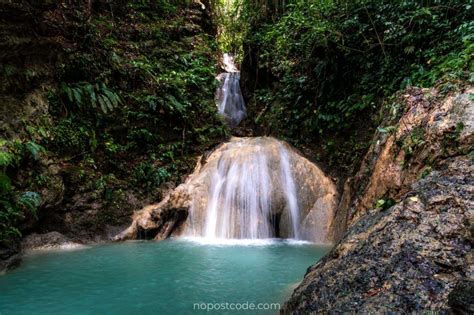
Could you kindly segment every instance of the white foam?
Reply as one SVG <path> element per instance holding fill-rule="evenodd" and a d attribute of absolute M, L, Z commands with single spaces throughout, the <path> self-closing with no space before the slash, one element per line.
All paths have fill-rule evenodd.
<path fill-rule="evenodd" d="M 291 239 L 268 238 L 264 239 L 233 239 L 219 238 L 197 237 L 180 237 L 175 240 L 179 240 L 186 241 L 196 243 L 200 245 L 205 245 L 228 246 L 259 246 L 280 245 L 284 244 L 293 245 L 315 245 L 317 244 L 308 241 Z"/>
<path fill-rule="evenodd" d="M 91 247 L 84 245 L 78 243 L 68 242 L 60 244 L 56 245 L 45 245 L 33 248 L 26 249 L 24 252 L 26 254 L 31 254 L 43 252 L 65 251 L 72 251 L 86 249 Z"/>

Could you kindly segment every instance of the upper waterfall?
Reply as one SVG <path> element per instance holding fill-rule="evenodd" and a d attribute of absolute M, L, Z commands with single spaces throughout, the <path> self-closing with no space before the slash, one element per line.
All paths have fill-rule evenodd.
<path fill-rule="evenodd" d="M 246 108 L 240 87 L 240 73 L 234 63 L 232 55 L 224 54 L 223 61 L 225 72 L 220 74 L 217 78 L 220 82 L 220 85 L 216 93 L 216 100 L 219 114 L 222 115 L 231 127 L 237 126 L 246 116 Z"/>
<path fill-rule="evenodd" d="M 237 72 L 239 71 L 236 66 L 232 55 L 228 53 L 224 53 L 223 56 L 223 62 L 224 68 L 226 72 Z"/>

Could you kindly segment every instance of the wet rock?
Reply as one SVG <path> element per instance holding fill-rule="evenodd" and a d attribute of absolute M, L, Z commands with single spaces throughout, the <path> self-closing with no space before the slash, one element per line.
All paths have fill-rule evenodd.
<path fill-rule="evenodd" d="M 448 296 L 448 303 L 451 308 L 451 311 L 456 314 L 474 314 L 474 280 L 463 280 L 457 284 Z"/>
<path fill-rule="evenodd" d="M 20 264 L 21 260 L 20 245 L 19 241 L 12 241 L 7 244 L 5 243 L 0 243 L 0 275 L 7 271 L 16 267 Z"/>
<path fill-rule="evenodd" d="M 177 208 L 173 207 L 180 201 L 173 200 L 169 194 L 164 200 L 157 204 L 147 206 L 134 214 L 132 224 L 126 229 L 114 237 L 113 240 L 117 241 L 131 239 L 149 239 L 162 240 L 168 237 L 177 230 L 186 218 L 188 214 L 187 207 Z"/>
<path fill-rule="evenodd" d="M 28 252 L 38 250 L 65 249 L 74 249 L 84 247 L 84 245 L 73 241 L 67 237 L 58 232 L 53 231 L 48 233 L 42 234 L 38 234 L 34 233 L 29 235 L 22 240 L 22 247 L 23 251 Z"/>

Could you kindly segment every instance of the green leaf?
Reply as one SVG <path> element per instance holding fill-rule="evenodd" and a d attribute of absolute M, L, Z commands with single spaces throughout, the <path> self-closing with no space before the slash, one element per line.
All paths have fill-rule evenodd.
<path fill-rule="evenodd" d="M 98 98 L 100 106 L 100 107 L 103 113 L 106 114 L 107 114 L 107 106 L 106 102 L 107 98 L 105 96 L 101 95 L 100 94 Z"/>
<path fill-rule="evenodd" d="M 103 92 L 108 98 L 110 100 L 114 107 L 118 106 L 118 105 L 120 101 L 120 97 L 115 93 L 107 89 L 106 88 Z"/>
<path fill-rule="evenodd" d="M 64 83 L 61 84 L 61 89 L 66 93 L 68 100 L 71 103 L 73 103 L 74 100 L 73 96 L 73 92 L 71 88 L 69 87 Z"/>
<path fill-rule="evenodd" d="M 4 193 L 9 192 L 12 190 L 11 181 L 10 179 L 5 173 L 1 172 L 0 175 L 0 192 Z"/>
<path fill-rule="evenodd" d="M 389 126 L 385 127 L 378 127 L 377 130 L 382 133 L 392 133 L 396 131 L 397 130 L 396 126 Z"/>
<path fill-rule="evenodd" d="M 32 141 L 30 141 L 25 144 L 26 149 L 30 152 L 30 153 L 35 160 L 37 160 L 39 152 L 46 152 L 46 150 L 40 145 Z"/>
<path fill-rule="evenodd" d="M 80 88 L 76 88 L 72 89 L 75 101 L 77 106 L 80 107 L 82 106 L 82 97 Z"/>
<path fill-rule="evenodd" d="M 41 202 L 41 198 L 39 194 L 35 192 L 30 191 L 23 193 L 18 199 L 18 203 L 28 209 L 31 213 L 36 214 L 36 209 L 40 206 Z"/>
<path fill-rule="evenodd" d="M 5 167 L 13 164 L 14 160 L 14 156 L 12 153 L 5 151 L 0 151 L 0 167 Z"/>
<path fill-rule="evenodd" d="M 92 91 L 92 93 L 90 95 L 91 104 L 93 108 L 96 108 L 97 106 L 97 97 L 95 91 Z"/>
<path fill-rule="evenodd" d="M 112 112 L 114 108 L 113 105 L 107 96 L 103 95 L 102 96 L 104 100 L 104 102 L 110 112 Z"/>

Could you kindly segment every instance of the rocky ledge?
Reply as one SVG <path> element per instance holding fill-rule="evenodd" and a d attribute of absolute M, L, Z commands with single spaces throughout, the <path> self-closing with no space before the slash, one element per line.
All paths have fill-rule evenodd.
<path fill-rule="evenodd" d="M 396 99 L 403 109 L 401 113 L 392 112 L 378 131 L 359 173 L 348 181 L 337 211 L 336 224 L 346 225 L 347 229 L 333 250 L 321 261 L 309 268 L 304 278 L 282 310 L 284 314 L 306 314 L 312 312 L 392 312 L 453 311 L 472 315 L 473 305 L 474 255 L 472 249 L 474 238 L 474 178 L 473 153 L 474 108 L 472 100 L 473 88 L 465 88 L 449 95 L 441 95 L 437 89 L 410 89 Z"/>
<path fill-rule="evenodd" d="M 22 249 L 26 254 L 33 251 L 44 250 L 65 250 L 85 248 L 85 245 L 73 241 L 67 237 L 58 232 L 51 232 L 43 234 L 38 234 L 34 233 L 29 235 L 23 239 L 22 244 Z"/>

